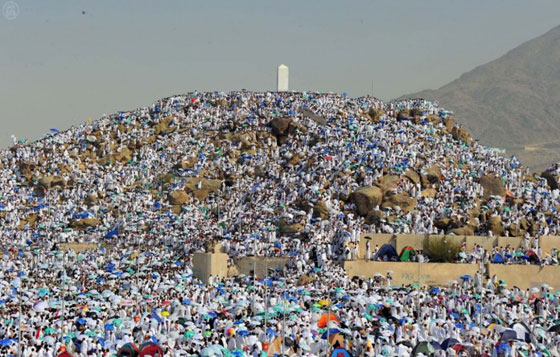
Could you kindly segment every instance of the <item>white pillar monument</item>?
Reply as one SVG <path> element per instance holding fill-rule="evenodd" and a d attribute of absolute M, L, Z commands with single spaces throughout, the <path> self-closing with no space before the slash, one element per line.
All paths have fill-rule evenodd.
<path fill-rule="evenodd" d="M 284 91 L 288 91 L 289 89 L 289 70 L 287 66 L 283 64 L 282 63 L 279 67 L 278 65 L 277 74 L 277 91 L 279 92 Z"/>

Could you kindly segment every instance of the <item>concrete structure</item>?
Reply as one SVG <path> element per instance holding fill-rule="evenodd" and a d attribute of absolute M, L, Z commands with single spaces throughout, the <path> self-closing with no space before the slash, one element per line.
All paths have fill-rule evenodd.
<path fill-rule="evenodd" d="M 509 245 L 514 248 L 523 247 L 523 238 L 519 237 L 490 237 L 482 236 L 424 235 L 405 234 L 403 235 L 379 234 L 368 234 L 362 234 L 360 241 L 359 258 L 364 258 L 366 250 L 366 243 L 369 239 L 372 253 L 376 245 L 380 247 L 384 244 L 388 243 L 394 246 L 398 254 L 405 246 L 410 246 L 416 249 L 423 250 L 426 246 L 427 242 L 431 240 L 439 240 L 441 239 L 458 244 L 466 243 L 466 251 L 472 251 L 476 243 L 489 251 L 494 247 L 505 247 Z M 552 248 L 560 249 L 560 237 L 556 236 L 544 236 L 539 239 L 539 245 L 544 255 L 549 254 Z"/>
<path fill-rule="evenodd" d="M 461 283 L 460 276 L 465 275 L 474 275 L 478 269 L 478 265 L 474 264 L 430 263 L 384 262 L 358 260 L 344 262 L 344 268 L 349 276 L 362 276 L 368 279 L 378 273 L 385 276 L 388 271 L 392 271 L 392 280 L 391 285 L 408 285 L 418 283 L 420 277 L 421 286 L 442 286 L 454 281 Z M 495 275 L 507 283 L 508 289 L 516 286 L 522 289 L 528 289 L 541 286 L 544 282 L 552 287 L 555 291 L 560 290 L 560 266 L 515 265 L 489 264 L 489 276 Z"/>
<path fill-rule="evenodd" d="M 211 253 L 195 252 L 193 256 L 193 275 L 204 283 L 207 284 L 210 276 L 227 277 L 228 275 L 228 255 L 224 253 Z"/>
<path fill-rule="evenodd" d="M 437 286 L 443 286 L 454 280 L 460 282 L 460 276 L 467 274 L 473 276 L 479 268 L 474 264 L 433 263 L 391 262 L 383 262 L 359 260 L 357 261 L 348 261 L 344 262 L 344 269 L 350 277 L 361 276 L 368 278 L 372 277 L 377 273 L 382 274 L 384 277 L 388 271 L 392 271 L 392 278 L 391 285 L 397 286 L 414 284 L 420 281 L 420 285 Z"/>
<path fill-rule="evenodd" d="M 266 269 L 272 269 L 274 270 L 279 269 L 283 269 L 285 265 L 289 262 L 289 258 L 285 257 L 272 258 L 258 257 L 243 257 L 235 260 L 236 272 L 238 274 L 248 275 L 247 276 L 251 275 L 253 270 L 256 270 L 256 278 L 264 278 L 266 273 Z"/>
<path fill-rule="evenodd" d="M 282 64 L 278 67 L 277 72 L 277 91 L 279 92 L 284 91 L 288 91 L 289 89 L 289 70 L 287 66 L 283 64 Z"/>

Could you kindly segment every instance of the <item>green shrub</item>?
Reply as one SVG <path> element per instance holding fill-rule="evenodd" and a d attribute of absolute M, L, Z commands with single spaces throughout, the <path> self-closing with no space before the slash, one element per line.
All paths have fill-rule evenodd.
<path fill-rule="evenodd" d="M 436 237 L 431 238 L 427 237 L 424 245 L 425 249 L 424 250 L 431 262 L 454 262 L 457 258 L 460 251 L 460 245 L 444 238 Z"/>

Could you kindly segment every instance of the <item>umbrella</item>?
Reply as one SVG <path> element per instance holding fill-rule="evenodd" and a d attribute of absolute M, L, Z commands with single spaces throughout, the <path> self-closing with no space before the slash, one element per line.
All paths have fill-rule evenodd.
<path fill-rule="evenodd" d="M 333 350 L 330 356 L 333 357 L 350 357 L 352 356 L 346 349 L 342 348 L 337 348 Z"/>
<path fill-rule="evenodd" d="M 434 347 L 428 342 L 426 341 L 422 341 L 415 346 L 412 351 L 412 355 L 417 355 L 421 353 L 425 355 L 433 355 L 435 351 Z"/>
<path fill-rule="evenodd" d="M 469 275 L 464 275 L 460 277 L 461 280 L 466 281 L 470 280 L 472 277 Z"/>
<path fill-rule="evenodd" d="M 517 340 L 517 333 L 515 330 L 511 329 L 506 329 L 501 332 L 501 339 L 502 341 L 506 341 Z"/>
<path fill-rule="evenodd" d="M 338 324 L 339 323 L 339 319 L 335 314 L 331 313 L 324 313 L 319 319 L 317 323 L 317 326 L 320 328 L 325 328 L 329 322 L 333 321 L 337 323 Z"/>
<path fill-rule="evenodd" d="M 448 338 L 443 341 L 442 340 L 441 346 L 443 350 L 447 350 L 448 348 L 454 346 L 452 345 L 458 344 L 461 342 L 456 339 L 452 338 Z"/>
<path fill-rule="evenodd" d="M 548 332 L 553 332 L 560 333 L 560 324 L 552 326 L 548 330 Z"/>

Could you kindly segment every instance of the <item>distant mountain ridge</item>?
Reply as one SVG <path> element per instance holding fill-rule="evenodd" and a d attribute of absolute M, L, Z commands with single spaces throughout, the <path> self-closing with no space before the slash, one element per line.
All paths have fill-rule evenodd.
<path fill-rule="evenodd" d="M 541 169 L 560 160 L 560 25 L 541 36 L 523 43 L 499 58 L 462 75 L 457 79 L 436 90 L 426 90 L 398 98 L 422 98 L 438 101 L 441 106 L 454 111 L 458 121 L 466 127 L 480 143 L 490 146 L 506 148 L 508 153 L 517 155 L 526 165 L 536 169 Z"/>

